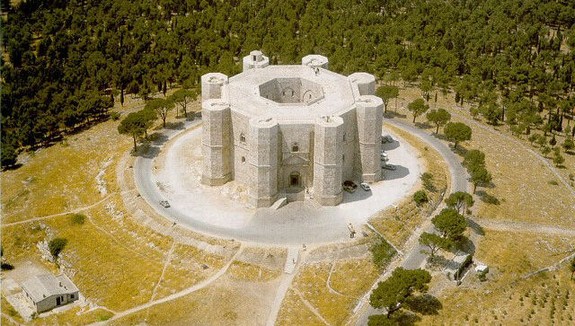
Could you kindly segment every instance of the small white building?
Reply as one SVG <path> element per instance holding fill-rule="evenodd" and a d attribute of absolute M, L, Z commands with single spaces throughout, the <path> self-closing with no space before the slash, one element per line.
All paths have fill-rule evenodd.
<path fill-rule="evenodd" d="M 44 274 L 35 276 L 23 282 L 22 286 L 28 298 L 32 301 L 37 313 L 41 313 L 69 303 L 75 301 L 79 298 L 79 290 L 66 275 L 62 274 L 57 276 L 50 274 Z"/>

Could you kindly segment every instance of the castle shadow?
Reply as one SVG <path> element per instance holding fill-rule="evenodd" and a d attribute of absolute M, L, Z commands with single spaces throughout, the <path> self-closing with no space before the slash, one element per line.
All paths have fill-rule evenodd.
<path fill-rule="evenodd" d="M 409 169 L 403 166 L 399 165 L 395 165 L 396 169 L 397 170 L 388 170 L 382 169 L 382 170 L 384 176 L 383 180 L 391 180 L 400 179 L 405 177 L 410 174 L 409 173 Z"/>
<path fill-rule="evenodd" d="M 478 235 L 484 236 L 485 234 L 485 232 L 482 226 L 477 223 L 477 222 L 470 218 L 467 218 L 467 221 L 468 225 L 473 232 Z"/>
<path fill-rule="evenodd" d="M 148 149 L 143 149 L 138 151 L 137 156 L 143 157 L 144 158 L 151 159 L 155 158 L 159 155 L 160 151 L 160 147 L 156 146 L 150 146 L 146 148 Z"/>
<path fill-rule="evenodd" d="M 365 191 L 359 187 L 357 188 L 355 192 L 351 193 L 349 193 L 345 191 L 343 193 L 343 198 L 342 203 L 346 203 L 364 200 L 372 196 L 372 191 Z"/>
<path fill-rule="evenodd" d="M 400 145 L 399 141 L 395 140 L 394 141 L 390 143 L 386 143 L 382 144 L 381 148 L 384 150 L 388 151 L 389 150 L 393 150 L 399 147 Z"/>

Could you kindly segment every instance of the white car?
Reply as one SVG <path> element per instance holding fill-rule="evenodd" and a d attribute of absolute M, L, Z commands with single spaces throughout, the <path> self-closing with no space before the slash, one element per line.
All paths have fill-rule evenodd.
<path fill-rule="evenodd" d="M 362 182 L 361 184 L 360 182 L 360 187 L 365 191 L 371 191 L 371 189 L 369 185 L 370 184 L 365 183 L 367 182 Z"/>
<path fill-rule="evenodd" d="M 382 151 L 380 154 L 380 157 L 382 161 L 386 161 L 390 158 L 388 158 L 388 154 L 386 152 Z"/>
<path fill-rule="evenodd" d="M 382 165 L 383 170 L 384 169 L 389 170 L 396 170 L 396 166 L 395 165 L 387 164 L 388 163 Z"/>

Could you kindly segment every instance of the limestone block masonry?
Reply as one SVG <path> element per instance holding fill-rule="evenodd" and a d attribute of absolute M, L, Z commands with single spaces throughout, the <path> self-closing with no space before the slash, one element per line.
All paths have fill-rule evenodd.
<path fill-rule="evenodd" d="M 312 198 L 321 205 L 328 206 L 338 205 L 343 199 L 342 183 L 346 180 L 376 182 L 381 179 L 380 156 L 383 101 L 375 95 L 375 76 L 365 73 L 355 73 L 346 77 L 328 70 L 328 59 L 320 55 L 310 55 L 303 57 L 301 65 L 269 65 L 269 59 L 259 51 L 253 51 L 243 59 L 243 72 L 231 77 L 218 73 L 210 73 L 202 76 L 202 113 L 203 119 L 202 144 L 203 163 L 202 184 L 217 186 L 233 180 L 247 188 L 250 204 L 255 207 L 269 207 L 277 200 L 284 197 L 291 201 Z"/>

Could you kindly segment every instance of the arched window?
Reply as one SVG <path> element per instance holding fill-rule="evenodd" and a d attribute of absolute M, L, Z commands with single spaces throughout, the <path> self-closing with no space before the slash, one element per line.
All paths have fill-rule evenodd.
<path fill-rule="evenodd" d="M 245 142 L 246 140 L 244 133 L 241 133 L 239 139 L 240 137 L 240 141 L 242 142 Z"/>
<path fill-rule="evenodd" d="M 344 133 L 343 136 L 343 141 L 346 141 L 346 133 Z"/>
<path fill-rule="evenodd" d="M 293 143 L 292 146 L 292 152 L 299 152 L 299 147 L 298 143 Z"/>
<path fill-rule="evenodd" d="M 246 159 L 243 155 L 241 158 L 241 163 L 245 163 Z"/>

